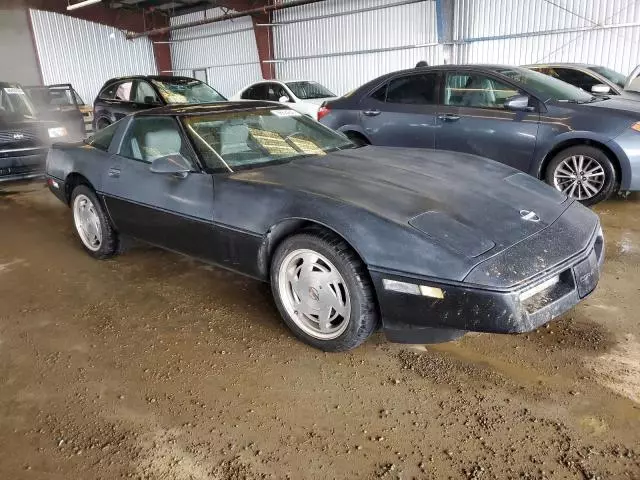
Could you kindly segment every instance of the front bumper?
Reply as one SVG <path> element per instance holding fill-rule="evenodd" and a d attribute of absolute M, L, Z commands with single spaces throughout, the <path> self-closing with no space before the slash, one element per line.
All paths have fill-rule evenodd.
<path fill-rule="evenodd" d="M 47 148 L 25 148 L 23 149 L 0 150 L 0 182 L 37 178 L 43 176 L 46 162 Z"/>
<path fill-rule="evenodd" d="M 604 257 L 604 240 L 599 230 L 593 236 L 587 248 L 545 276 L 537 277 L 535 281 L 506 290 L 489 289 L 476 285 L 461 283 L 454 284 L 412 277 L 379 270 L 369 270 L 376 290 L 385 333 L 389 340 L 402 343 L 435 343 L 459 337 L 467 331 L 498 333 L 520 333 L 533 330 L 557 317 L 573 307 L 593 291 L 597 285 Z M 385 288 L 384 279 L 432 287 L 443 291 L 443 299 L 391 291 Z M 550 285 L 538 292 L 540 286 Z"/>

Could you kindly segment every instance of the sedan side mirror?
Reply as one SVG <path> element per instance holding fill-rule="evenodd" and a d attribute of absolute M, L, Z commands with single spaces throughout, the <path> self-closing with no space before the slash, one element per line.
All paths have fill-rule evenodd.
<path fill-rule="evenodd" d="M 283 95 L 283 96 L 280 97 L 279 100 L 280 103 L 289 103 L 290 101 L 289 97 Z"/>
<path fill-rule="evenodd" d="M 519 94 L 506 99 L 503 105 L 505 109 L 513 111 L 534 111 L 534 107 L 529 106 L 529 96 L 525 95 Z"/>
<path fill-rule="evenodd" d="M 596 84 L 591 87 L 591 93 L 598 94 L 606 94 L 610 93 L 611 88 L 609 86 L 602 84 Z"/>
<path fill-rule="evenodd" d="M 191 163 L 179 153 L 175 153 L 154 159 L 149 169 L 151 172 L 161 174 L 169 174 L 181 178 L 185 178 L 192 170 Z"/>

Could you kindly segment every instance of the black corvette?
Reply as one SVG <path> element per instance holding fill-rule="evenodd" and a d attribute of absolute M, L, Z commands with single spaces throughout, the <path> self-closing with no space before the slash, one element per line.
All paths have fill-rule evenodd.
<path fill-rule="evenodd" d="M 83 145 L 56 145 L 49 153 L 47 164 L 48 183 L 53 193 L 72 208 L 75 227 L 85 249 L 99 259 L 118 253 L 120 235 L 127 235 L 271 282 L 275 301 L 287 325 L 298 337 L 316 347 L 330 351 L 347 350 L 360 344 L 380 325 L 390 340 L 417 343 L 442 341 L 458 337 L 466 331 L 513 333 L 532 330 L 574 306 L 596 288 L 603 256 L 603 236 L 596 214 L 540 181 L 499 163 L 460 153 L 356 146 L 343 136 L 283 106 L 266 102 L 230 102 L 213 105 L 164 107 L 135 114 L 105 128 Z"/>

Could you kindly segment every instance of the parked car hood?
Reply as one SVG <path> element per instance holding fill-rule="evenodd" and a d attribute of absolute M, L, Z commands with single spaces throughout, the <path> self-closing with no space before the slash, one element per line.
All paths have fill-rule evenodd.
<path fill-rule="evenodd" d="M 14 113 L 2 112 L 0 115 L 0 131 L 8 130 L 12 130 L 12 131 L 24 129 L 29 130 L 44 130 L 45 128 L 49 128 L 59 126 L 59 122 L 45 120 L 34 117 L 29 117 Z"/>
<path fill-rule="evenodd" d="M 591 103 L 581 104 L 576 104 L 575 106 L 584 108 L 595 109 L 602 109 L 607 110 L 613 113 L 623 114 L 627 113 L 630 118 L 640 118 L 640 103 L 633 101 L 629 101 L 629 99 L 622 97 L 617 97 L 605 100 L 597 101 Z M 593 113 L 600 114 L 598 111 Z"/>
<path fill-rule="evenodd" d="M 493 161 L 472 155 L 451 152 L 366 146 L 362 148 L 345 150 L 318 157 L 299 159 L 287 164 L 268 167 L 232 175 L 236 180 L 257 182 L 328 197 L 360 207 L 406 228 L 410 225 L 438 241 L 448 243 L 467 256 L 474 257 L 494 248 L 501 249 L 508 247 L 538 232 L 555 221 L 572 203 L 566 196 L 528 175 Z M 522 220 L 527 212 L 534 212 L 533 221 Z"/>

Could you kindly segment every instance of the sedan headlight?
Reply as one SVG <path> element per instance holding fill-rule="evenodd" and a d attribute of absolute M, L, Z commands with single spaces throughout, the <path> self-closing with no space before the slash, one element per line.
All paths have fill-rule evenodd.
<path fill-rule="evenodd" d="M 48 128 L 48 134 L 50 138 L 58 138 L 67 136 L 67 133 L 66 128 L 62 127 L 56 127 L 52 128 Z"/>
<path fill-rule="evenodd" d="M 632 129 L 636 131 L 640 132 L 640 122 L 636 122 L 631 126 L 631 130 Z"/>

